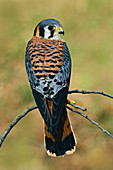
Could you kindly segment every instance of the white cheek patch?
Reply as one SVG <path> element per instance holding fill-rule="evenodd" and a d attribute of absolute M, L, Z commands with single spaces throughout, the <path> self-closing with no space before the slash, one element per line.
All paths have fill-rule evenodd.
<path fill-rule="evenodd" d="M 54 36 L 50 39 L 55 40 L 60 40 L 61 38 L 60 34 L 56 33 L 54 33 Z"/>
<path fill-rule="evenodd" d="M 49 39 L 49 38 L 51 34 L 50 30 L 48 30 L 48 26 L 44 27 L 44 37 L 45 39 Z"/>
<path fill-rule="evenodd" d="M 51 32 L 52 31 L 48 30 L 48 26 L 47 26 L 45 27 L 44 28 L 44 38 L 47 39 L 56 40 L 60 40 L 61 38 L 60 34 L 59 34 L 56 32 L 55 31 L 52 38 L 51 36 Z M 56 29 L 57 31 L 57 27 L 56 25 Z M 50 38 L 49 39 L 49 37 L 50 37 Z"/>

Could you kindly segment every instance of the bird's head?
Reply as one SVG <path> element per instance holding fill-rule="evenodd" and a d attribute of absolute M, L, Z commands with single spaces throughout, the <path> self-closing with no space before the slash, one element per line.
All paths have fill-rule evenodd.
<path fill-rule="evenodd" d="M 34 31 L 34 36 L 41 38 L 54 40 L 60 40 L 61 38 L 61 34 L 65 35 L 64 34 L 64 31 L 61 24 L 58 20 L 52 19 L 48 19 L 41 21 L 36 27 Z"/>

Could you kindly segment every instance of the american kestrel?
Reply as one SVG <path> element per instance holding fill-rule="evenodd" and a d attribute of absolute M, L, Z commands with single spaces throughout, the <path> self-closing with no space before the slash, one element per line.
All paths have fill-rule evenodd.
<path fill-rule="evenodd" d="M 62 156 L 66 154 L 72 154 L 75 150 L 76 141 L 74 135 L 66 108 L 67 96 L 69 87 L 71 71 L 71 59 L 69 51 L 65 41 L 61 38 L 61 34 L 65 34 L 61 24 L 58 20 L 52 19 L 47 19 L 40 22 L 36 27 L 32 39 L 28 42 L 26 50 L 25 63 L 28 77 L 32 91 L 35 101 L 44 121 L 44 129 L 45 143 L 45 147 L 49 156 Z"/>

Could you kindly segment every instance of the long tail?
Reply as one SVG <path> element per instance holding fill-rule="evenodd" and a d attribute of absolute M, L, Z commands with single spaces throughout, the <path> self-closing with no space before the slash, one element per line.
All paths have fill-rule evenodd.
<path fill-rule="evenodd" d="M 56 132 L 54 136 L 52 136 L 50 132 L 49 133 L 48 128 L 46 124 L 44 122 L 45 126 L 45 147 L 49 156 L 62 156 L 66 154 L 71 154 L 75 151 L 76 139 L 75 139 L 73 131 L 71 125 L 70 121 L 67 114 L 66 108 L 65 107 L 62 115 L 63 116 L 61 116 L 59 124 Z"/>

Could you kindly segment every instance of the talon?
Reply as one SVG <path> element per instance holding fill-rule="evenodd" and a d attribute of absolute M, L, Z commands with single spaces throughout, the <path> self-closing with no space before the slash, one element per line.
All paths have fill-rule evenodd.
<path fill-rule="evenodd" d="M 67 103 L 71 103 L 76 104 L 76 102 L 71 100 L 67 99 Z"/>

